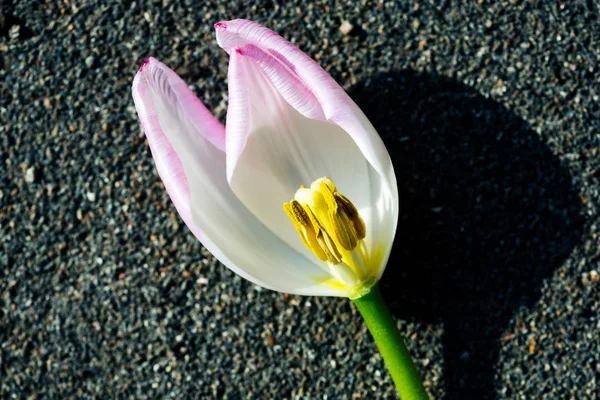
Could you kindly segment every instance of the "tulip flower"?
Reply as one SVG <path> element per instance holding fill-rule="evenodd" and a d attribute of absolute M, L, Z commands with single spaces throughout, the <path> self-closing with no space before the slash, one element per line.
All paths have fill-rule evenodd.
<path fill-rule="evenodd" d="M 375 338 L 395 380 L 414 381 L 407 392 L 426 398 L 413 364 L 377 288 L 391 250 L 398 219 L 398 195 L 395 176 L 389 155 L 377 132 L 359 108 L 336 82 L 314 61 L 295 46 L 272 31 L 252 21 L 235 20 L 215 24 L 217 42 L 229 55 L 228 85 L 229 92 L 226 128 L 207 110 L 181 78 L 166 66 L 151 57 L 142 64 L 133 82 L 133 98 L 159 174 L 180 216 L 193 233 L 213 255 L 234 272 L 262 287 L 291 294 L 348 297 L 355 301 Z"/>

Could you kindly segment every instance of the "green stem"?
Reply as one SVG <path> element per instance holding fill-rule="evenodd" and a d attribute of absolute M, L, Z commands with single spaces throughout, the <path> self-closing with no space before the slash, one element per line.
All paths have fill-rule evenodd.
<path fill-rule="evenodd" d="M 360 312 L 380 351 L 402 400 L 425 400 L 429 399 L 413 361 L 393 318 L 382 297 L 377 283 L 361 296 L 352 300 Z"/>

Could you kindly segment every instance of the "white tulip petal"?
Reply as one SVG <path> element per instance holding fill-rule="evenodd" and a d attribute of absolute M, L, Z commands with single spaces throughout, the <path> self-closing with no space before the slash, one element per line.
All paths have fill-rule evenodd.
<path fill-rule="evenodd" d="M 347 291 L 338 285 L 329 284 L 331 276 L 318 267 L 275 235 L 256 218 L 233 193 L 226 179 L 225 153 L 216 147 L 218 143 L 210 132 L 205 132 L 190 106 L 192 93 L 176 74 L 159 62 L 153 60 L 141 68 L 134 82 L 134 96 L 140 117 L 146 129 L 154 130 L 164 136 L 169 143 L 153 148 L 153 154 L 158 163 L 163 152 L 178 158 L 186 179 L 178 193 L 186 194 L 187 204 L 178 199 L 178 209 L 183 216 L 191 214 L 192 220 L 186 222 L 207 248 L 225 265 L 243 277 L 261 286 L 274 290 L 291 293 L 309 295 L 347 296 Z"/>
<path fill-rule="evenodd" d="M 351 136 L 338 126 L 332 123 L 306 117 L 290 105 L 277 90 L 269 75 L 263 73 L 260 65 L 242 52 L 233 52 L 231 56 L 229 80 L 230 92 L 230 110 L 244 110 L 239 113 L 229 111 L 227 125 L 227 136 L 228 150 L 231 142 L 246 141 L 239 157 L 229 164 L 230 182 L 233 191 L 248 208 L 255 215 L 280 238 L 317 264 L 322 264 L 303 244 L 282 208 L 282 204 L 290 200 L 301 185 L 309 186 L 311 182 L 324 176 L 331 176 L 339 191 L 351 199 L 360 212 L 367 227 L 366 250 L 372 253 L 380 242 L 390 243 L 389 225 L 393 224 L 383 201 L 388 192 L 380 174 L 376 172 L 360 150 Z"/>
<path fill-rule="evenodd" d="M 245 49 L 249 45 L 254 46 L 281 63 L 286 70 L 293 72 L 294 79 L 302 83 L 298 91 L 308 89 L 309 93 L 306 98 L 313 97 L 319 103 L 325 120 L 340 128 L 352 139 L 369 164 L 368 173 L 372 203 L 368 206 L 359 208 L 370 231 L 369 236 L 366 240 L 371 250 L 381 253 L 378 275 L 382 274 L 390 252 L 398 220 L 398 194 L 395 176 L 389 155 L 377 132 L 359 108 L 336 82 L 317 63 L 288 41 L 269 29 L 251 21 L 244 20 L 223 21 L 215 25 L 219 45 L 229 53 L 232 58 L 239 49 Z M 238 158 L 242 155 L 246 141 L 245 133 L 240 124 L 233 128 L 237 134 L 230 137 L 229 122 L 227 127 L 228 173 L 230 182 Z M 269 62 L 271 69 L 263 75 L 268 77 L 275 88 L 284 87 L 288 90 L 292 85 L 283 85 L 275 80 L 285 80 L 284 74 L 278 74 L 277 69 Z M 361 203 L 360 197 L 355 199 L 345 186 L 340 185 L 340 191 L 347 195 L 354 203 Z M 304 116 L 320 119 L 305 112 L 305 107 L 296 109 Z M 293 96 L 283 96 L 294 108 L 296 103 L 289 100 Z M 233 153 L 228 152 L 230 148 L 236 149 Z M 234 98 L 230 90 L 230 102 Z M 307 101 L 298 103 L 304 105 Z"/>

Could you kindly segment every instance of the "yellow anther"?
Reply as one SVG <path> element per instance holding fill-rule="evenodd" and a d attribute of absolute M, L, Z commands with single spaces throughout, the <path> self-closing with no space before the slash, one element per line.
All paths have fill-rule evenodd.
<path fill-rule="evenodd" d="M 352 260 L 348 259 L 351 253 L 358 245 L 361 240 L 365 238 L 366 227 L 356 208 L 349 199 L 338 192 L 336 186 L 330 178 L 324 177 L 313 182 L 308 190 L 303 186 L 296 192 L 295 199 L 288 203 L 284 203 L 284 208 L 292 221 L 305 244 L 319 259 L 334 264 L 344 263 L 353 264 Z"/>
<path fill-rule="evenodd" d="M 317 239 L 322 249 L 325 253 L 327 257 L 327 261 L 333 264 L 339 264 L 342 260 L 342 256 L 339 252 L 334 242 L 330 236 L 326 231 L 322 230 L 317 237 Z"/>
<path fill-rule="evenodd" d="M 328 261 L 329 259 L 326 254 L 321 248 L 321 246 L 317 238 L 318 231 L 318 227 L 315 228 L 314 222 L 316 221 L 310 210 L 306 211 L 298 201 L 292 200 L 290 203 L 284 203 L 283 208 L 293 224 L 306 247 L 314 253 L 317 257 L 323 261 Z"/>
<path fill-rule="evenodd" d="M 344 212 L 339 212 L 338 203 L 334 194 L 335 187 L 331 181 L 327 182 L 323 180 L 317 181 L 319 185 L 311 185 L 311 187 L 317 186 L 326 203 L 331 226 L 334 232 L 333 233 L 338 240 L 341 246 L 347 250 L 351 250 L 355 248 L 357 244 L 357 236 L 352 223 Z"/>
<path fill-rule="evenodd" d="M 345 196 L 339 192 L 335 192 L 334 194 L 339 207 L 344 208 L 344 214 L 352 221 L 358 240 L 364 239 L 366 235 L 366 227 L 358 211 L 352 202 Z"/>

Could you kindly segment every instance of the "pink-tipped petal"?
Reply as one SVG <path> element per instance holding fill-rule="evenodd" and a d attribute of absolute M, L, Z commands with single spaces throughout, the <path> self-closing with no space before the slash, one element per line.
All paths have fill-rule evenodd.
<path fill-rule="evenodd" d="M 317 99 L 292 70 L 278 59 L 272 55 L 266 53 L 256 46 L 249 44 L 237 50 L 238 53 L 252 59 L 276 90 L 283 98 L 287 102 L 297 111 L 304 116 L 312 119 L 325 120 L 325 116 L 322 108 Z"/>
<path fill-rule="evenodd" d="M 133 99 L 156 165 L 160 177 L 177 210 L 186 224 L 200 240 L 205 240 L 203 233 L 193 222 L 190 207 L 190 193 L 188 184 L 181 161 L 159 123 L 158 107 L 165 107 L 170 103 L 174 109 L 169 111 L 180 114 L 185 114 L 189 120 L 201 134 L 217 148 L 224 152 L 225 144 L 225 129 L 217 119 L 210 113 L 189 88 L 173 71 L 157 60 L 151 57 L 143 62 L 134 79 L 132 90 Z"/>
<path fill-rule="evenodd" d="M 342 127 L 355 141 L 367 159 L 382 176 L 388 179 L 390 184 L 396 191 L 396 184 L 392 166 L 386 149 L 377 133 L 360 109 L 330 75 L 318 64 L 294 45 L 271 30 L 253 21 L 239 19 L 219 23 L 215 25 L 217 41 L 222 48 L 230 54 L 234 48 L 242 48 L 248 44 L 253 45 L 277 59 L 295 73 L 303 84 L 314 94 L 323 110 L 326 118 Z"/>
<path fill-rule="evenodd" d="M 294 80 L 288 76 L 284 78 L 292 85 L 300 85 L 311 93 L 318 102 L 327 121 L 338 127 L 352 139 L 369 165 L 365 172 L 369 178 L 365 184 L 370 187 L 368 195 L 371 199 L 367 219 L 372 220 L 370 241 L 387 243 L 386 253 L 389 255 L 397 224 L 398 210 L 398 195 L 395 176 L 389 155 L 381 139 L 366 116 L 327 72 L 294 45 L 269 29 L 252 21 L 242 20 L 234 20 L 215 24 L 218 44 L 231 55 L 230 68 L 237 64 L 241 64 L 238 50 L 254 46 L 264 54 L 271 57 L 271 62 L 280 62 L 280 68 L 288 71 Z M 236 134 L 230 137 L 229 115 L 228 117 L 227 134 L 227 155 L 228 175 L 231 181 L 249 140 L 252 129 L 242 129 L 239 125 L 232 127 Z M 266 78 L 273 91 L 279 91 L 271 75 L 262 67 L 260 74 Z M 235 94 L 231 93 L 231 75 L 230 77 L 230 101 L 234 101 Z M 301 134 L 295 140 L 302 141 L 309 139 Z M 244 113 L 250 112 L 237 107 L 235 112 Z M 315 159 L 301 161 L 300 166 Z M 355 182 L 360 182 L 360 177 L 356 177 Z M 245 102 L 251 103 L 246 95 Z M 328 151 L 320 152 L 325 156 Z M 294 104 L 288 102 L 294 109 Z M 387 261 L 387 255 L 383 261 Z"/>
<path fill-rule="evenodd" d="M 227 120 L 227 151 L 228 175 L 231 187 L 237 196 L 255 216 L 284 241 L 316 263 L 322 263 L 306 249 L 282 208 L 282 204 L 289 201 L 301 185 L 309 185 L 314 180 L 323 176 L 330 176 L 344 193 L 351 197 L 358 208 L 369 208 L 372 204 L 370 193 L 369 165 L 351 137 L 338 126 L 322 120 L 308 118 L 297 111 L 277 89 L 263 69 L 263 65 L 243 52 L 231 53 L 229 72 L 229 106 Z"/>
<path fill-rule="evenodd" d="M 323 283 L 331 277 L 279 239 L 252 215 L 233 193 L 226 179 L 223 127 L 206 109 L 182 80 L 166 66 L 154 59 L 150 59 L 140 69 L 134 80 L 132 91 L 137 111 L 148 139 L 159 174 L 167 190 L 183 220 L 209 251 L 228 267 L 243 277 L 257 284 L 274 290 L 298 294 L 343 296 L 348 294 L 338 288 Z"/>

